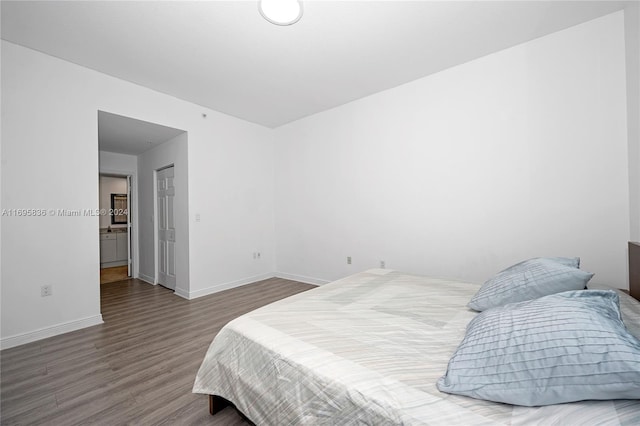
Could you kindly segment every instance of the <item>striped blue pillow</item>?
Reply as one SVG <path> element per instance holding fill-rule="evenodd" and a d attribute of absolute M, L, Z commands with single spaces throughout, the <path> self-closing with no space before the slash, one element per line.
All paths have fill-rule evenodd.
<path fill-rule="evenodd" d="M 534 258 L 516 264 L 500 272 L 490 279 L 486 281 L 470 301 L 467 306 L 473 310 L 480 311 L 510 303 L 529 300 L 548 295 L 566 291 L 584 289 L 594 274 L 578 269 L 579 263 L 579 258 Z"/>
<path fill-rule="evenodd" d="M 439 391 L 493 401 L 526 406 L 539 406 L 585 400 L 640 399 L 640 341 L 626 330 L 621 318 L 617 292 L 609 290 L 581 290 L 556 294 L 529 301 L 510 304 L 482 312 L 467 325 L 466 335 L 449 362 L 446 374 L 437 381 Z"/>

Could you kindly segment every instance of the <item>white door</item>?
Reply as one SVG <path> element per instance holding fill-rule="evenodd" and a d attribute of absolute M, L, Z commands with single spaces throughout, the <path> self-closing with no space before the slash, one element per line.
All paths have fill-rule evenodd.
<path fill-rule="evenodd" d="M 132 243 L 131 245 L 132 237 L 132 209 L 131 211 L 132 202 L 131 197 L 132 193 L 131 186 L 132 182 L 132 178 L 130 175 L 126 177 L 127 181 L 127 256 L 128 276 L 131 277 L 132 275 Z"/>
<path fill-rule="evenodd" d="M 170 289 L 175 289 L 176 284 L 175 265 L 175 238 L 174 205 L 175 190 L 174 183 L 174 167 L 173 166 L 157 171 L 157 216 L 158 238 L 158 283 Z"/>

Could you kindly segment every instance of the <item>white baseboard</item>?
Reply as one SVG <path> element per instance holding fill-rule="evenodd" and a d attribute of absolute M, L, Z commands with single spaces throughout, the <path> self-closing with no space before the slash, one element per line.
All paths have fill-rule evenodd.
<path fill-rule="evenodd" d="M 14 336 L 4 337 L 0 339 L 0 349 L 6 349 L 29 343 L 50 337 L 78 330 L 84 328 L 98 325 L 103 323 L 102 314 L 94 316 L 67 322 L 39 329 L 31 332 L 23 333 Z"/>
<path fill-rule="evenodd" d="M 127 261 L 125 260 L 121 260 L 123 261 L 117 261 L 101 263 L 100 266 L 101 270 L 103 268 L 109 268 L 114 267 L 125 266 L 127 265 Z"/>
<path fill-rule="evenodd" d="M 276 277 L 286 279 L 297 281 L 309 284 L 320 286 L 328 283 L 332 281 L 327 280 L 309 277 L 300 275 L 292 274 L 281 272 L 277 272 L 273 275 Z"/>
<path fill-rule="evenodd" d="M 193 299 L 201 297 L 229 289 L 234 288 L 253 283 L 259 281 L 274 277 L 274 273 L 266 273 L 235 281 L 218 284 L 207 288 L 190 292 L 180 291 L 180 294 L 176 289 L 176 294 L 187 299 Z"/>
<path fill-rule="evenodd" d="M 102 324 L 103 320 L 101 315 L 94 316 L 39 329 L 31 332 L 0 338 L 0 349 L 6 349 L 65 333 L 96 325 Z M 178 288 L 174 291 L 176 295 L 189 300 L 201 297 L 225 290 L 238 287 L 259 281 L 275 277 L 297 281 L 314 285 L 322 285 L 332 281 L 299 275 L 280 272 L 266 273 L 230 282 L 218 284 L 207 288 L 191 292 Z M 139 279 L 148 283 L 155 285 L 153 277 L 148 276 L 144 274 L 139 274 Z"/>
<path fill-rule="evenodd" d="M 174 291 L 174 295 L 175 294 L 178 296 L 188 300 L 190 299 L 190 295 L 188 291 L 185 290 L 180 288 L 176 288 Z"/>
<path fill-rule="evenodd" d="M 153 285 L 155 285 L 154 278 L 150 276 L 140 273 L 139 274 L 138 279 L 139 279 Z"/>

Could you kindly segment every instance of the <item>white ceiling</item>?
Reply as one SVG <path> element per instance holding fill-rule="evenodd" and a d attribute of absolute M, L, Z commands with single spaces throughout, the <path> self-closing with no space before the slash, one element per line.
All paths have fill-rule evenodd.
<path fill-rule="evenodd" d="M 100 151 L 104 151 L 132 155 L 138 155 L 150 149 L 167 141 L 184 132 L 184 130 L 177 129 L 118 115 L 100 111 L 98 113 L 98 133 L 99 147 Z"/>
<path fill-rule="evenodd" d="M 316 1 L 304 1 L 305 14 L 297 24 L 287 27 L 271 25 L 259 15 L 256 1 L 140 1 L 134 2 L 112 1 L 2 1 L 2 38 L 218 111 L 269 127 L 276 127 L 295 120 L 410 81 L 500 50 L 621 9 L 626 2 L 610 1 L 444 1 Z"/>

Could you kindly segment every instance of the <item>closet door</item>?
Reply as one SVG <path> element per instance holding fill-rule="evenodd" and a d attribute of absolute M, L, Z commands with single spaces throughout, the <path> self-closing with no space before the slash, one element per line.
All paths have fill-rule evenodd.
<path fill-rule="evenodd" d="M 172 166 L 157 171 L 157 215 L 158 237 L 158 283 L 168 288 L 175 290 L 176 283 L 175 260 L 175 236 L 174 203 L 175 194 L 174 179 L 174 167 Z"/>

